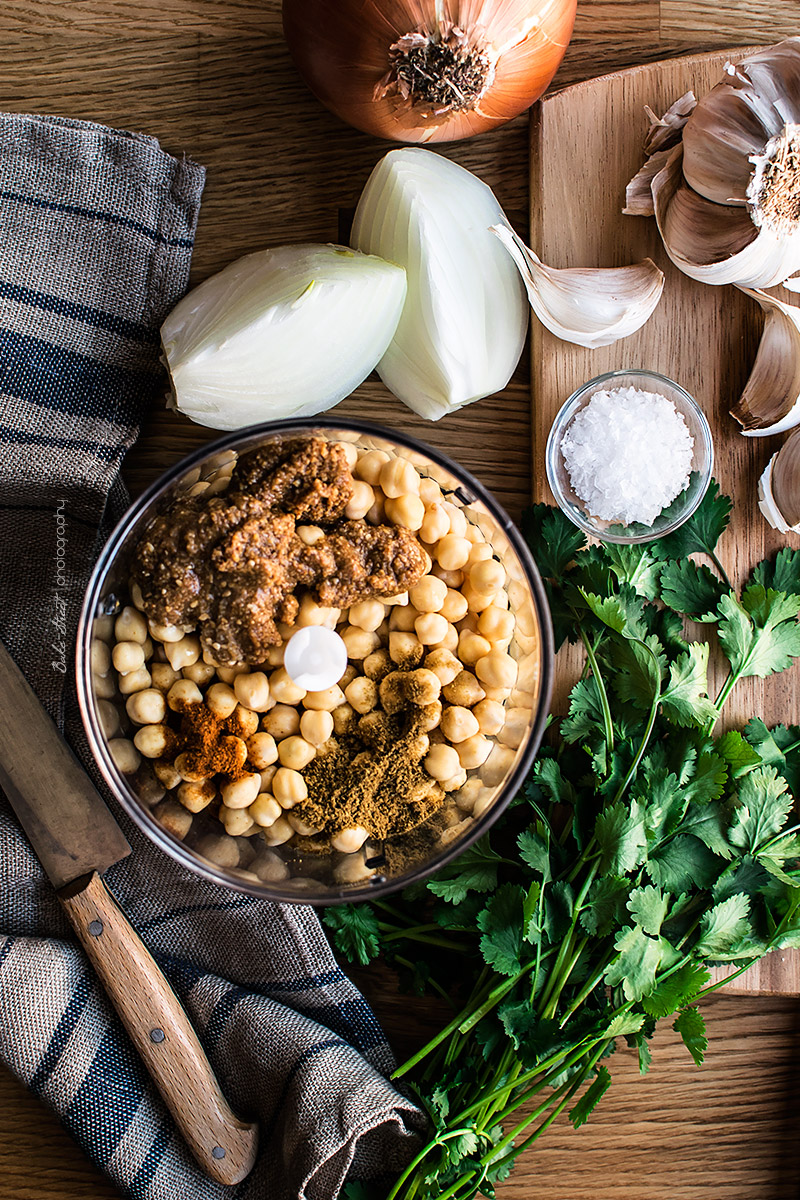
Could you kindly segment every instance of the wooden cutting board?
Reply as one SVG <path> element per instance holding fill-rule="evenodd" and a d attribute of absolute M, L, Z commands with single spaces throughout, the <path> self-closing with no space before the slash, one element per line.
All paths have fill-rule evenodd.
<path fill-rule="evenodd" d="M 744 386 L 754 359 L 764 321 L 757 305 L 732 287 L 716 288 L 694 282 L 672 266 L 662 246 L 654 220 L 622 216 L 626 184 L 643 163 L 642 145 L 649 123 L 643 107 L 647 104 L 660 116 L 673 101 L 690 89 L 701 97 L 721 78 L 725 61 L 744 58 L 746 48 L 656 62 L 587 81 L 546 97 L 536 108 L 531 126 L 531 246 L 551 267 L 621 266 L 650 256 L 667 275 L 663 296 L 653 316 L 639 332 L 611 346 L 591 351 L 556 339 L 534 319 L 532 336 L 533 480 L 535 498 L 552 502 L 544 471 L 544 448 L 552 421 L 564 400 L 584 381 L 612 369 L 650 368 L 676 380 L 700 402 L 710 422 L 715 445 L 715 478 L 734 501 L 732 521 L 719 546 L 718 554 L 735 585 L 740 585 L 756 562 L 787 544 L 800 547 L 800 537 L 782 537 L 769 528 L 757 507 L 757 480 L 782 438 L 744 438 L 728 412 Z M 783 675 L 740 683 L 726 706 L 725 722 L 739 727 L 756 714 L 769 724 L 800 721 L 800 670 L 797 665 Z M 744 992 L 800 993 L 800 952 L 773 955 L 731 985 Z M 560 712 L 580 659 L 576 649 L 560 651 L 555 709 Z M 711 690 L 722 681 L 721 669 L 712 671 Z M 777 288 L 783 298 L 796 303 L 797 297 Z"/>

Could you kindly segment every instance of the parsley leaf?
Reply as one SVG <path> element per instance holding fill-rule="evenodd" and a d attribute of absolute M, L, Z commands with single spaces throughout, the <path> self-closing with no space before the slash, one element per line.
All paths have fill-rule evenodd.
<path fill-rule="evenodd" d="M 678 969 L 675 973 L 660 980 L 655 990 L 642 1000 L 642 1007 L 650 1016 L 658 1018 L 665 1017 L 685 1006 L 709 983 L 711 977 L 707 968 L 702 965 L 690 962 Z"/>
<path fill-rule="evenodd" d="M 645 542 L 630 545 L 609 543 L 604 546 L 604 556 L 611 570 L 621 583 L 630 584 L 638 594 L 653 601 L 659 594 L 659 579 L 663 565 L 654 559 L 649 546 Z"/>
<path fill-rule="evenodd" d="M 785 547 L 779 551 L 774 560 L 764 560 L 755 567 L 748 582 L 762 585 L 764 588 L 792 594 L 800 595 L 800 551 Z"/>

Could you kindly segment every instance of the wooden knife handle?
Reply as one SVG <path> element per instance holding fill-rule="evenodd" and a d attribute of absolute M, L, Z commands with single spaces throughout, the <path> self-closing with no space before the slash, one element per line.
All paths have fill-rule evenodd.
<path fill-rule="evenodd" d="M 57 894 L 93 966 L 197 1162 L 210 1178 L 227 1186 L 243 1180 L 253 1167 L 258 1143 L 258 1128 L 237 1118 L 225 1100 L 211 1066 L 188 1017 L 171 986 L 103 884 L 101 877 L 95 873 L 61 889 Z"/>

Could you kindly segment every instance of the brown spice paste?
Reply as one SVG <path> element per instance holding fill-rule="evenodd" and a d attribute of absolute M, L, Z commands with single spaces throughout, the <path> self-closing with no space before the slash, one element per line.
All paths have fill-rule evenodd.
<path fill-rule="evenodd" d="M 201 702 L 183 704 L 179 710 L 181 719 L 180 731 L 175 734 L 173 761 L 177 755 L 183 754 L 185 764 L 193 774 L 207 778 L 222 774 L 233 780 L 242 776 L 246 770 L 247 748 L 243 739 L 236 711 L 229 717 L 221 719 L 216 716 Z"/>
<path fill-rule="evenodd" d="M 225 496 L 181 497 L 153 522 L 135 549 L 131 578 L 140 587 L 146 616 L 158 624 L 197 627 L 201 642 L 218 664 L 264 663 L 270 646 L 281 644 L 277 622 L 293 623 L 300 607 L 294 591 L 305 587 L 324 606 L 345 607 L 365 599 L 395 595 L 416 584 L 426 570 L 426 557 L 415 535 L 405 528 L 342 519 L 354 488 L 343 447 L 316 437 L 272 443 L 240 457 Z M 310 547 L 296 534 L 297 523 L 312 523 L 325 527 L 325 534 Z"/>

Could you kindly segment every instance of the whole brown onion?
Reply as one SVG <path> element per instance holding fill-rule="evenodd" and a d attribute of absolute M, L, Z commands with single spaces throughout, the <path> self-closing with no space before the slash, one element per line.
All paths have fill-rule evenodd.
<path fill-rule="evenodd" d="M 321 102 L 347 123 L 376 136 L 404 142 L 456 141 L 499 126 L 529 107 L 543 92 L 557 70 L 571 35 L 578 0 L 283 0 L 283 23 L 288 45 L 300 73 Z"/>

